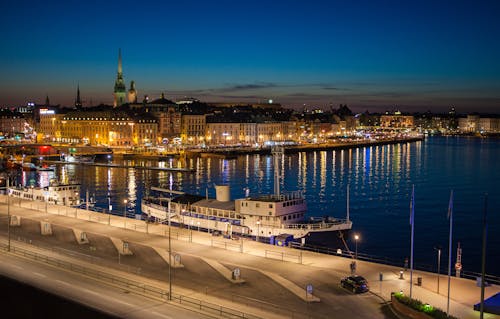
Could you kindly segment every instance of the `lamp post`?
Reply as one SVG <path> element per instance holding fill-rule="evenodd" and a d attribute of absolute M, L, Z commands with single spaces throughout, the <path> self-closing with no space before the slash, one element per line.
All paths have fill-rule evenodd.
<path fill-rule="evenodd" d="M 441 248 L 439 245 L 438 247 L 434 247 L 434 248 L 437 252 L 438 263 L 437 276 L 437 292 L 439 295 L 440 281 L 440 268 L 441 252 Z"/>
<path fill-rule="evenodd" d="M 358 257 L 358 242 L 359 238 L 360 238 L 358 234 L 355 234 L 354 238 L 355 240 L 355 258 L 357 261 Z"/>
<path fill-rule="evenodd" d="M 124 202 L 124 210 L 123 217 L 126 217 L 127 205 L 128 202 L 127 199 L 124 199 L 123 204 Z"/>
<path fill-rule="evenodd" d="M 7 251 L 10 252 L 11 245 L 10 238 L 10 200 L 9 189 L 9 185 L 10 177 L 7 177 L 6 190 L 7 188 L 7 222 L 8 238 L 8 242 Z"/>
<path fill-rule="evenodd" d="M 172 199 L 168 198 L 167 214 L 168 220 L 168 229 L 169 229 L 168 234 L 168 238 L 169 266 L 169 292 L 168 299 L 172 301 L 172 285 L 171 266 L 171 221 L 170 214 L 171 204 L 171 200 Z"/>

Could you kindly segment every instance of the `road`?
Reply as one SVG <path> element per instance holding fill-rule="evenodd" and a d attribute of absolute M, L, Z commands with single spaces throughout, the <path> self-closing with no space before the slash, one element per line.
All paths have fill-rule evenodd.
<path fill-rule="evenodd" d="M 75 301 L 91 308 L 98 309 L 109 316 L 108 318 L 145 318 L 166 319 L 213 318 L 195 312 L 176 307 L 164 302 L 158 301 L 138 295 L 132 294 L 128 291 L 103 284 L 90 278 L 82 276 L 41 263 L 35 262 L 6 253 L 0 253 L 0 275 L 10 278 L 59 296 Z M 53 318 L 62 318 L 58 310 L 52 309 L 47 309 L 44 305 L 37 302 L 39 309 L 31 309 L 33 314 L 45 314 Z M 22 309 L 11 306 L 3 308 L 13 317 L 19 318 L 19 314 L 27 313 Z M 34 300 L 22 300 L 17 304 L 24 308 L 33 304 Z M 78 315 L 74 313 L 73 318 Z"/>

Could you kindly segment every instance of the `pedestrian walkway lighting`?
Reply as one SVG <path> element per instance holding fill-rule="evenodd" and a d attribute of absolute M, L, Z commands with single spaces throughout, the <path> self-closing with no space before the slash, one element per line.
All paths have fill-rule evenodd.
<path fill-rule="evenodd" d="M 354 238 L 355 240 L 355 259 L 358 259 L 358 248 L 357 250 L 358 242 L 359 238 L 360 238 L 358 234 L 355 234 Z"/>
<path fill-rule="evenodd" d="M 124 199 L 123 204 L 124 202 L 124 213 L 123 217 L 126 217 L 127 205 L 127 201 L 128 203 L 127 199 Z"/>

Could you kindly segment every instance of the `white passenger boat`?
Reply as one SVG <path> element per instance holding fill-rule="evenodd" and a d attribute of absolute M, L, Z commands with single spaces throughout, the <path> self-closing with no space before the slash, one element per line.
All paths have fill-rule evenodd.
<path fill-rule="evenodd" d="M 280 177 L 279 170 L 275 169 L 274 180 L 274 195 L 250 196 L 248 189 L 245 198 L 231 200 L 229 186 L 223 185 L 216 186 L 216 199 L 204 197 L 153 187 L 150 189 L 169 193 L 174 197 L 146 197 L 141 204 L 142 212 L 149 218 L 162 222 L 167 220 L 182 227 L 201 230 L 216 231 L 230 237 L 234 234 L 239 234 L 254 237 L 259 241 L 263 238 L 269 238 L 272 244 L 286 244 L 287 240 L 303 238 L 301 243 L 305 243 L 305 237 L 312 233 L 336 232 L 342 239 L 344 234 L 352 228 L 352 222 L 349 218 L 349 207 L 345 219 L 313 217 L 306 217 L 307 205 L 301 192 L 296 192 L 280 194 Z M 275 168 L 279 168 L 284 149 L 279 148 L 273 150 Z M 279 242 L 274 241 L 279 238 Z"/>
<path fill-rule="evenodd" d="M 73 183 L 67 184 L 62 184 L 52 180 L 48 186 L 44 187 L 8 187 L 8 194 L 9 196 L 26 200 L 47 202 L 53 204 L 69 206 L 75 206 L 80 205 L 80 184 Z"/>
<path fill-rule="evenodd" d="M 258 240 L 269 238 L 273 244 L 273 238 L 293 236 L 293 239 L 305 238 L 308 234 L 320 232 L 346 232 L 352 228 L 352 222 L 348 219 L 322 218 L 306 217 L 306 202 L 301 193 L 297 192 L 279 195 L 251 196 L 230 201 L 230 190 L 228 185 L 216 186 L 216 199 L 184 194 L 167 198 L 163 197 L 147 198 L 142 201 L 141 206 L 142 212 L 149 217 L 161 222 L 166 221 L 170 218 L 171 223 L 184 227 L 201 230 L 216 231 L 228 236 L 239 234 L 254 237 Z"/>

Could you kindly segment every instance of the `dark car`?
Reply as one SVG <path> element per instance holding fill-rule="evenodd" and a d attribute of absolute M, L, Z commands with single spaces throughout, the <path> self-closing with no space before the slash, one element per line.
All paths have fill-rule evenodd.
<path fill-rule="evenodd" d="M 355 276 L 349 276 L 342 279 L 340 283 L 343 288 L 349 289 L 354 293 L 360 293 L 365 292 L 369 290 L 368 284 L 365 278 L 361 276 L 353 275 Z"/>

